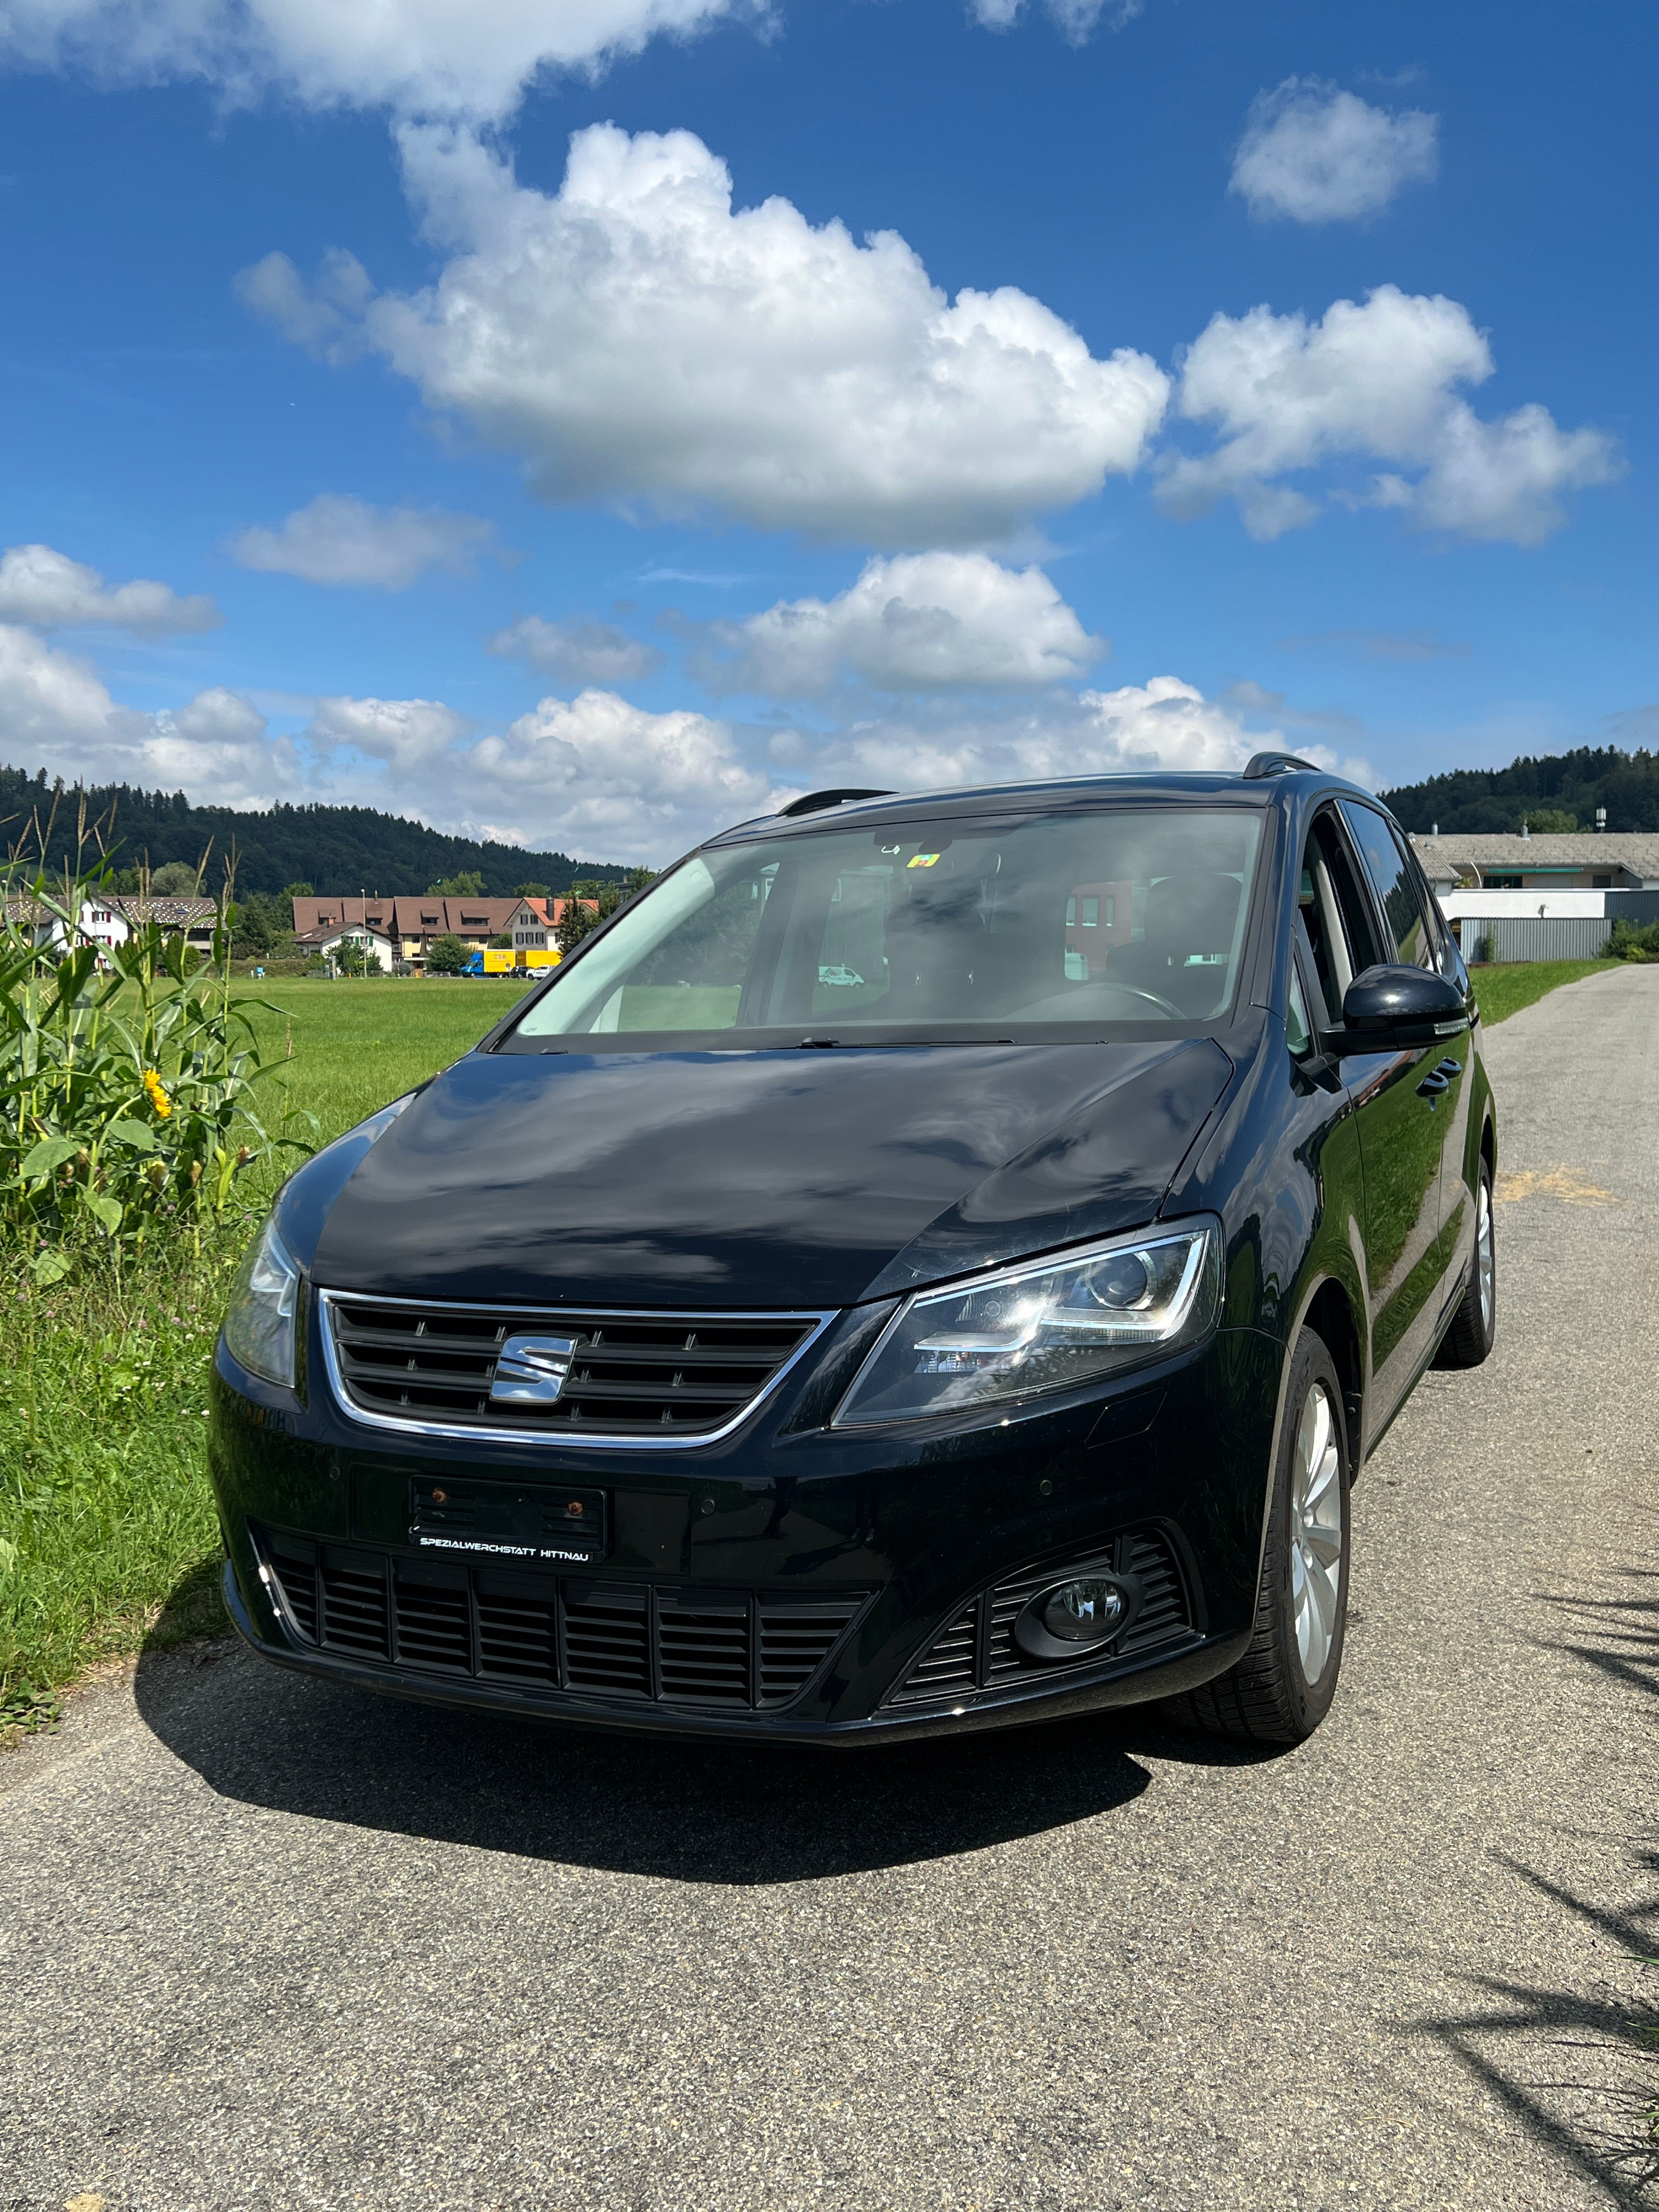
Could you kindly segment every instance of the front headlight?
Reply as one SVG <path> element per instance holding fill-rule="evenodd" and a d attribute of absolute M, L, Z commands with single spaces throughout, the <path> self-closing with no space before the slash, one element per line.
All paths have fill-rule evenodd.
<path fill-rule="evenodd" d="M 1219 1305 L 1221 1243 L 1218 1223 L 1205 1220 L 1089 1247 L 1057 1260 L 1026 1265 L 910 1298 L 886 1328 L 835 1415 L 833 1425 L 848 1426 L 936 1417 L 1066 1389 L 1198 1342 L 1213 1325 Z"/>
<path fill-rule="evenodd" d="M 268 1220 L 238 1272 L 223 1327 L 226 1345 L 240 1365 L 267 1380 L 292 1389 L 296 1381 L 296 1319 L 300 1274 L 279 1239 L 273 1223 Z"/>

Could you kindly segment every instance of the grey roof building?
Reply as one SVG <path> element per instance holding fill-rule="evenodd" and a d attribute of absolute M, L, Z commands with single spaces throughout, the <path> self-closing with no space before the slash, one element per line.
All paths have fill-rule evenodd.
<path fill-rule="evenodd" d="M 1524 836 L 1514 833 L 1411 834 L 1411 844 L 1437 894 L 1445 894 L 1460 887 L 1514 890 L 1583 889 L 1619 891 L 1659 890 L 1659 834 L 1576 832 Z"/>

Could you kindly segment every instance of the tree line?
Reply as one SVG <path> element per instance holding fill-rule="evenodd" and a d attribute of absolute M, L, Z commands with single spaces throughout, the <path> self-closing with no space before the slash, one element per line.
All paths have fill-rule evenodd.
<path fill-rule="evenodd" d="M 446 836 L 413 820 L 363 807 L 283 805 L 250 811 L 192 805 L 183 793 L 151 792 L 126 785 L 69 785 L 46 774 L 0 766 L 0 850 L 24 848 L 54 872 L 74 862 L 77 821 L 95 822 L 119 869 L 186 869 L 192 878 L 207 854 L 207 890 L 216 892 L 233 849 L 239 893 L 275 896 L 301 878 L 333 894 L 418 895 L 442 878 L 465 881 L 470 896 L 509 896 L 527 878 L 563 896 L 578 877 L 615 884 L 628 880 L 627 866 L 585 861 L 559 852 L 537 851 Z M 46 842 L 41 854 L 33 831 L 37 821 Z"/>
<path fill-rule="evenodd" d="M 1524 823 L 1533 833 L 1595 830 L 1597 807 L 1605 807 L 1608 832 L 1659 832 L 1659 755 L 1644 749 L 1628 753 L 1614 747 L 1581 747 L 1559 756 L 1521 757 L 1505 769 L 1455 770 L 1380 794 L 1407 830 L 1426 833 L 1437 824 L 1443 834 L 1518 832 Z"/>

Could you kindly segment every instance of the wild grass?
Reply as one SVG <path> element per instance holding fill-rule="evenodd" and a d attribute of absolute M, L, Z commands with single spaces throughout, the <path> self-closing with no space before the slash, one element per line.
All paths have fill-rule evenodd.
<path fill-rule="evenodd" d="M 0 1268 L 0 1737 L 51 1720 L 54 1690 L 100 1659 L 211 1627 L 222 1620 L 216 1589 L 217 1530 L 203 1450 L 208 1366 L 228 1285 L 276 1178 L 254 1175 L 238 1186 L 239 1204 L 197 1250 L 183 1229 L 131 1266 L 94 1255 L 65 1281 L 43 1289 L 19 1253 Z M 460 1055 L 522 994 L 522 984 L 419 981 L 294 981 L 250 987 L 278 1011 L 254 1013 L 292 1103 L 316 1115 L 324 1142 Z"/>
<path fill-rule="evenodd" d="M 216 1524 L 203 1467 L 205 1376 L 223 1296 L 242 1241 L 229 1224 L 198 1257 L 181 1231 L 176 1251 L 154 1251 L 121 1275 L 103 1254 L 70 1279 L 43 1290 L 21 1265 L 0 1278 L 0 1356 L 8 1382 L 0 1406 L 0 1723 L 40 1713 L 42 1695 L 101 1656 L 131 1647 L 154 1621 L 171 1591 L 216 1549 Z"/>
<path fill-rule="evenodd" d="M 325 1142 L 455 1060 L 499 1021 L 530 986 L 514 979 L 405 979 L 268 981 L 246 986 L 246 1004 L 264 1053 L 284 1062 L 273 1079 L 287 1086 L 292 1103 L 316 1115 Z M 256 1000 L 266 1000 L 279 1012 L 263 1012 Z"/>

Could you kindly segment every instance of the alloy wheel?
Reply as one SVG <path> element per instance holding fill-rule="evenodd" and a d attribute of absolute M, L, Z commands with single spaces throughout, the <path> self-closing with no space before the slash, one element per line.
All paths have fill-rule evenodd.
<path fill-rule="evenodd" d="M 1480 1182 L 1477 1211 L 1477 1269 L 1482 1330 L 1486 1337 L 1490 1338 L 1492 1330 L 1495 1261 L 1490 1188 L 1484 1175 Z"/>
<path fill-rule="evenodd" d="M 1337 1623 L 1342 1548 L 1342 1468 L 1331 1399 L 1323 1382 L 1315 1381 L 1304 1399 L 1296 1437 L 1291 1506 L 1291 1589 L 1297 1647 L 1304 1678 L 1310 1687 L 1318 1682 L 1330 1657 Z"/>

